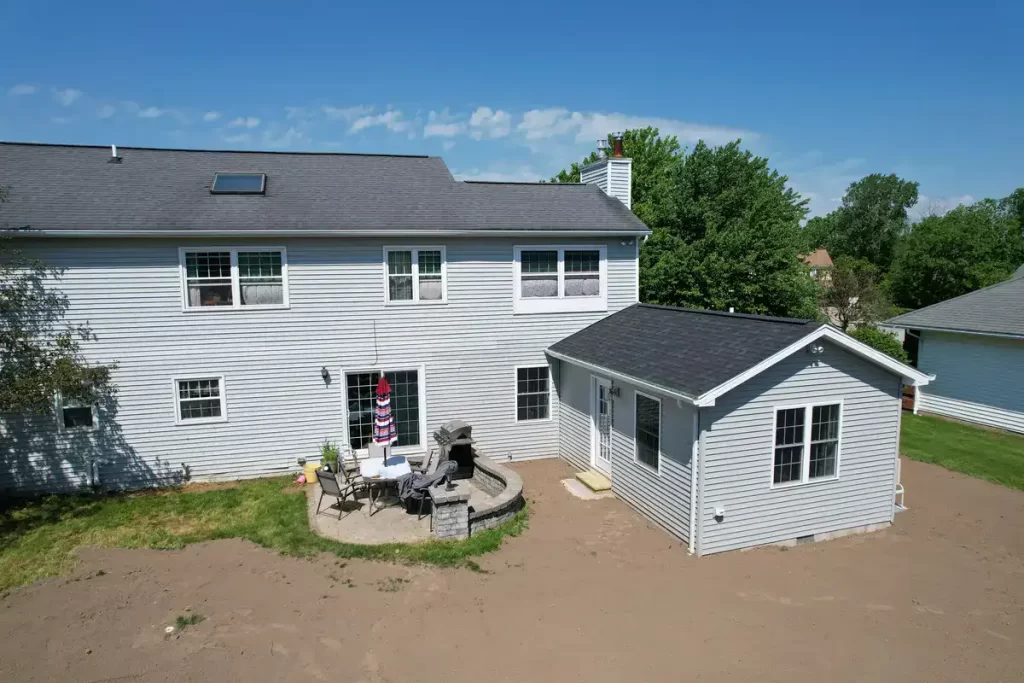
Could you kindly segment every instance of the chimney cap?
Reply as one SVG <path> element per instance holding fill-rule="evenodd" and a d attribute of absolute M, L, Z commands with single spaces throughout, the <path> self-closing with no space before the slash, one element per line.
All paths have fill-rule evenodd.
<path fill-rule="evenodd" d="M 612 133 L 613 142 L 612 151 L 612 156 L 620 158 L 624 157 L 623 138 L 623 134 L 620 132 Z"/>

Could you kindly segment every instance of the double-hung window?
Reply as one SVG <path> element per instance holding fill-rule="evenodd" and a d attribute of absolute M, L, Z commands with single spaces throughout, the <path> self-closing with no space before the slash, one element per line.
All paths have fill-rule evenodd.
<path fill-rule="evenodd" d="M 514 313 L 568 312 L 577 311 L 607 311 L 607 267 L 606 248 L 602 246 L 519 246 L 514 248 Z"/>
<path fill-rule="evenodd" d="M 837 478 L 840 449 L 841 402 L 828 404 L 780 408 L 775 411 L 773 470 L 772 485 L 785 485 Z"/>
<path fill-rule="evenodd" d="M 390 303 L 413 302 L 427 302 L 442 303 L 446 301 L 446 263 L 444 247 L 387 247 L 383 250 L 386 273 L 386 301 Z"/>
<path fill-rule="evenodd" d="M 660 469 L 660 438 L 661 404 L 660 400 L 636 391 L 635 396 L 635 460 L 657 473 Z"/>
<path fill-rule="evenodd" d="M 524 367 L 516 368 L 517 403 L 516 412 L 516 421 L 545 420 L 550 417 L 550 372 L 548 366 L 540 366 L 536 367 Z"/>
<path fill-rule="evenodd" d="M 425 437 L 425 414 L 422 400 L 424 395 L 421 369 L 406 369 L 384 370 L 383 374 L 391 388 L 390 404 L 397 432 L 396 447 L 423 447 Z M 348 371 L 344 374 L 349 447 L 355 451 L 366 449 L 372 439 L 376 406 L 376 390 L 382 371 L 378 370 Z"/>
<path fill-rule="evenodd" d="M 173 380 L 176 415 L 176 421 L 180 424 L 188 424 L 227 421 L 227 415 L 223 376 L 213 376 L 178 379 Z"/>
<path fill-rule="evenodd" d="M 260 247 L 184 249 L 179 250 L 183 282 L 183 308 L 187 310 L 271 307 L 288 307 L 287 256 L 285 247 Z"/>

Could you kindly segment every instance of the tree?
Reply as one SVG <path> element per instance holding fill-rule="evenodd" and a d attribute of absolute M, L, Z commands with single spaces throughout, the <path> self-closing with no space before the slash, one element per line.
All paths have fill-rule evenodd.
<path fill-rule="evenodd" d="M 0 238 L 0 413 L 19 413 L 23 412 L 48 413 L 54 409 L 54 397 L 59 392 L 65 399 L 92 402 L 110 388 L 110 372 L 113 367 L 88 363 L 81 352 L 80 343 L 92 339 L 93 335 L 87 325 L 71 325 L 63 320 L 69 304 L 66 296 L 53 286 L 62 277 L 63 269 L 48 266 L 37 260 L 26 258 L 12 246 L 12 237 L 3 234 Z M 7 191 L 0 187 L 0 204 L 6 201 Z"/>
<path fill-rule="evenodd" d="M 1024 239 L 1013 217 L 1002 211 L 998 202 L 988 199 L 971 206 L 961 206 L 942 216 L 927 217 L 917 224 L 901 242 L 887 285 L 897 305 L 910 308 L 924 307 L 1008 279 L 1024 258 Z"/>
<path fill-rule="evenodd" d="M 856 259 L 844 256 L 835 259 L 833 267 L 829 272 L 829 281 L 821 288 L 820 303 L 821 307 L 832 320 L 838 323 L 842 330 L 847 331 L 851 324 L 867 325 L 888 317 L 892 307 L 879 285 L 877 268 L 864 259 Z"/>
<path fill-rule="evenodd" d="M 897 338 L 893 335 L 873 327 L 860 327 L 850 331 L 849 334 L 860 341 L 902 362 L 907 363 L 909 359 L 908 355 Z"/>
<path fill-rule="evenodd" d="M 806 232 L 810 248 L 825 247 L 833 257 L 846 256 L 866 260 L 884 273 L 890 268 L 898 242 L 909 226 L 908 211 L 918 201 L 918 183 L 904 180 L 896 175 L 871 174 L 851 184 L 843 197 L 841 206 L 822 219 L 809 221 Z"/>

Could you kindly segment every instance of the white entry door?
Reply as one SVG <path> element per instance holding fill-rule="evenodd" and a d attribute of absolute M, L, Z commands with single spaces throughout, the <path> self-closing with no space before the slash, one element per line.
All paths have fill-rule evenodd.
<path fill-rule="evenodd" d="M 611 381 L 594 376 L 592 388 L 592 450 L 591 459 L 593 467 L 607 475 L 611 475 L 611 444 L 612 412 Z"/>

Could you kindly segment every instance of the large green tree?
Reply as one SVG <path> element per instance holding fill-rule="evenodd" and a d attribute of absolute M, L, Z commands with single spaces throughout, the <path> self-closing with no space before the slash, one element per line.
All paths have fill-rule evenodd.
<path fill-rule="evenodd" d="M 64 271 L 27 257 L 14 247 L 12 236 L 0 234 L 0 413 L 48 413 L 53 410 L 55 397 L 58 392 L 68 399 L 90 403 L 110 389 L 110 366 L 92 364 L 86 361 L 81 351 L 81 342 L 92 339 L 93 335 L 87 325 L 74 325 L 63 320 L 69 304 L 67 297 L 56 287 Z M 0 187 L 0 206 L 6 200 L 7 191 Z"/>
<path fill-rule="evenodd" d="M 826 216 L 811 219 L 805 228 L 806 248 L 826 247 L 833 257 L 844 256 L 866 260 L 884 272 L 890 268 L 900 238 L 909 228 L 908 210 L 918 202 L 918 183 L 905 180 L 896 175 L 871 174 L 849 185 L 839 208 Z"/>
<path fill-rule="evenodd" d="M 1021 234 L 1020 218 L 1006 206 L 1014 196 L 1024 196 L 1024 192 L 1020 190 L 1002 203 L 987 199 L 970 206 L 960 206 L 944 215 L 927 217 L 915 225 L 901 241 L 888 280 L 888 286 L 896 305 L 912 308 L 927 306 L 1007 279 L 1024 259 L 1024 239 Z"/>
<path fill-rule="evenodd" d="M 641 299 L 653 303 L 768 314 L 810 316 L 815 314 L 815 285 L 798 257 L 802 246 L 799 224 L 806 212 L 806 201 L 786 186 L 787 179 L 768 167 L 767 160 L 742 149 L 740 140 L 713 148 L 700 141 L 689 153 L 683 153 L 675 136 L 661 137 L 657 129 L 649 128 L 624 133 L 624 153 L 633 160 L 633 210 L 654 232 L 641 249 Z M 579 165 L 574 165 L 551 179 L 556 182 L 579 182 Z M 583 161 L 596 161 L 596 154 Z"/>

